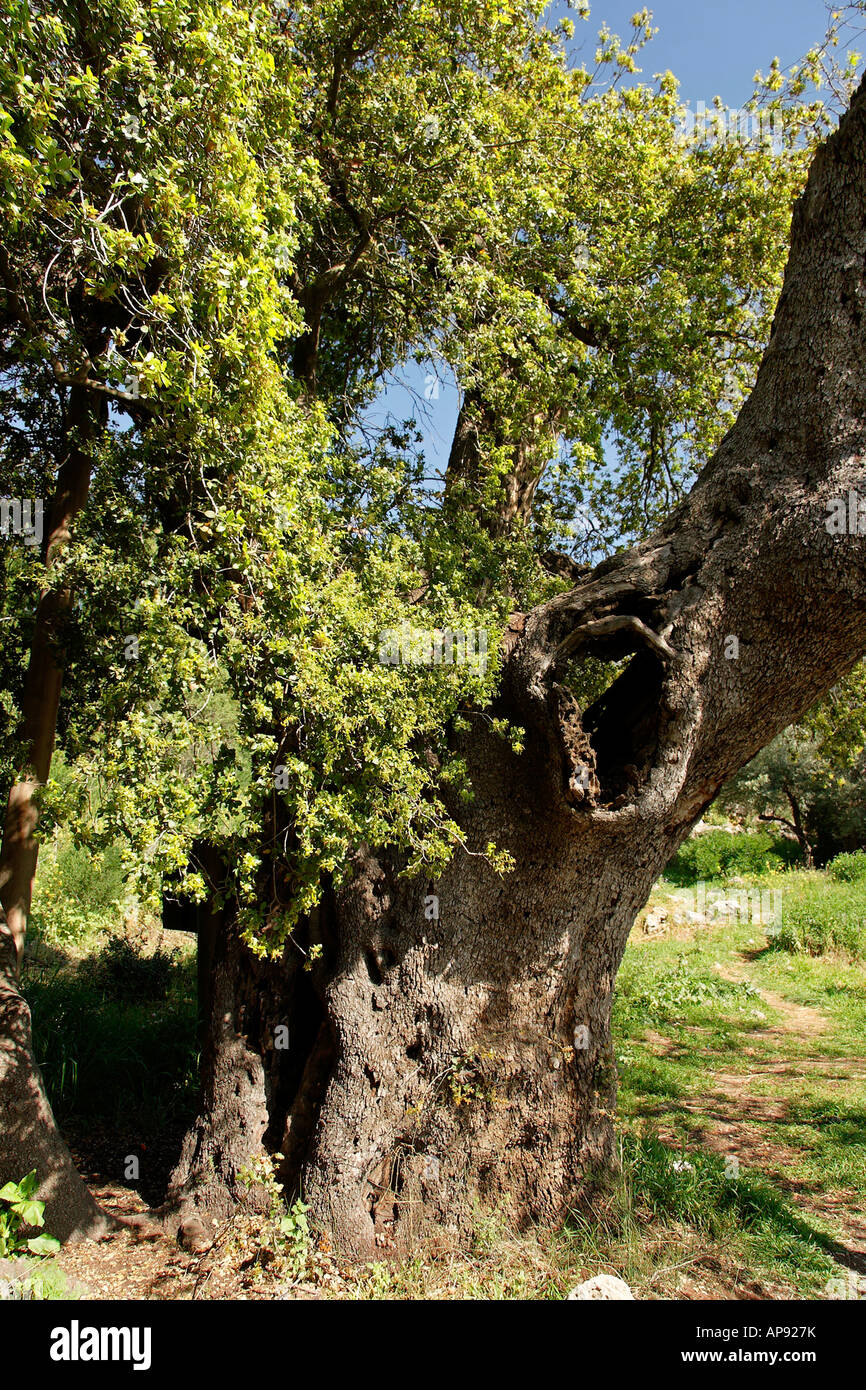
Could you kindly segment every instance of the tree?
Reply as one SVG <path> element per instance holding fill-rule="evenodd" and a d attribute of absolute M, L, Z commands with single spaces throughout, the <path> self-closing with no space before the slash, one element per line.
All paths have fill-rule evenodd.
<path fill-rule="evenodd" d="M 424 1218 L 458 1230 L 468 1218 L 471 1197 L 509 1200 L 520 1217 L 558 1218 L 590 1170 L 611 1160 L 615 1071 L 608 1028 L 613 980 L 632 922 L 661 869 L 727 778 L 846 671 L 865 648 L 864 573 L 859 533 L 832 537 L 826 526 L 828 501 L 863 486 L 861 345 L 864 95 L 861 90 L 840 130 L 817 155 L 796 212 L 785 284 L 754 390 L 688 496 L 647 540 L 611 557 L 572 586 L 510 618 L 502 646 L 502 673 L 490 712 L 466 707 L 447 725 L 446 754 L 461 763 L 472 797 L 445 789 L 441 795 L 461 847 L 444 866 L 419 877 L 411 852 L 380 833 L 352 853 L 351 874 L 326 887 L 317 910 L 293 936 L 315 959 L 310 990 L 287 953 L 275 967 L 248 961 L 231 919 L 223 923 L 203 1112 L 176 1176 L 176 1193 L 215 1209 L 230 1200 L 239 1153 L 262 1140 L 285 1155 L 284 1178 L 298 1184 L 342 1243 L 359 1252 L 410 1243 Z M 465 398 L 445 486 L 444 512 L 471 554 L 508 533 L 513 553 L 537 490 L 545 432 L 567 409 L 533 378 L 535 393 L 524 390 L 526 363 L 551 363 L 556 385 L 566 379 L 576 340 L 622 369 L 620 333 L 563 308 L 571 339 L 552 334 L 541 354 L 532 321 L 520 348 L 502 332 L 508 315 L 479 316 L 464 298 L 458 317 Z M 297 1050 L 286 1067 L 271 1044 L 274 1022 L 297 1020 Z M 581 707 L 579 668 L 604 666 L 613 682 Z M 508 873 L 486 853 L 492 844 L 510 856 Z M 633 406 L 631 430 L 648 416 Z M 503 730 L 523 730 L 509 747 Z"/>
<path fill-rule="evenodd" d="M 816 856 L 821 863 L 840 851 L 860 848 L 866 831 L 866 804 L 863 786 L 865 668 L 861 662 L 799 724 L 781 734 L 726 785 L 717 802 L 720 809 L 783 825 L 797 839 L 806 867 L 814 867 Z"/>
<path fill-rule="evenodd" d="M 259 490 L 267 477 L 268 446 L 285 426 L 287 407 L 274 361 L 274 340 L 285 336 L 294 306 L 274 275 L 275 254 L 292 236 L 295 177 L 279 135 L 293 91 L 273 86 L 275 33 L 270 18 L 232 7 L 111 5 L 30 5 L 12 0 L 2 9 L 3 57 L 0 67 L 4 230 L 0 259 L 0 406 L 4 422 L 1 469 L 12 500 L 4 503 L 3 602 L 13 635 L 4 652 L 3 705 L 8 724 L 2 763 L 7 797 L 0 870 L 4 1042 L 0 1065 L 4 1110 L 0 1165 L 12 1180 L 36 1163 L 53 1228 L 62 1237 L 104 1226 L 57 1133 L 31 1051 L 29 1015 L 17 978 L 38 852 L 39 800 L 48 778 L 58 726 L 68 748 L 111 742 L 122 719 L 132 757 L 173 748 L 171 721 L 185 718 L 185 734 L 201 734 L 192 709 L 197 672 L 209 666 L 197 614 L 186 596 L 182 532 L 191 500 L 206 508 L 208 462 L 216 452 L 237 485 L 253 449 Z M 166 788 L 180 781 L 169 757 L 150 779 L 151 800 L 171 816 Z M 287 501 L 276 480 L 267 504 L 274 509 Z M 199 139 L 203 108 L 211 120 L 207 139 Z M 30 508 L 30 536 L 20 526 L 24 506 Z M 152 660 L 132 664 L 139 643 Z M 173 608 L 168 597 L 172 582 L 181 593 Z"/>
<path fill-rule="evenodd" d="M 63 548 L 67 592 L 58 730 L 73 773 L 61 812 L 94 840 L 123 832 L 145 893 L 173 873 L 201 908 L 201 958 L 211 960 L 202 1109 L 174 1180 L 176 1201 L 226 1210 L 237 1191 L 238 1169 L 265 1143 L 343 1244 L 361 1252 L 410 1240 L 420 1219 L 465 1224 L 472 1196 L 509 1196 L 520 1216 L 557 1217 L 592 1166 L 610 1161 L 615 1074 L 609 1039 L 610 991 L 629 929 L 657 874 L 726 778 L 837 680 L 866 645 L 864 578 L 857 536 L 830 536 L 824 506 L 860 480 L 859 325 L 863 97 L 816 160 L 797 216 L 785 288 L 776 313 L 789 211 L 815 144 L 801 137 L 821 108 L 792 113 L 768 79 L 769 103 L 784 125 L 781 152 L 759 142 L 683 143 L 675 82 L 626 88 L 649 18 L 626 47 L 603 35 L 596 74 L 567 62 L 567 34 L 543 30 L 534 3 L 311 3 L 286 10 L 186 4 L 99 9 L 96 35 L 71 8 L 58 34 L 17 11 L 14 54 L 27 74 L 56 52 L 64 91 L 84 92 L 99 116 L 57 99 L 36 132 L 17 115 L 7 156 L 25 170 L 53 139 L 69 159 L 34 194 L 6 279 L 8 369 L 20 375 L 5 414 L 24 433 L 12 463 L 57 433 L 41 374 L 53 370 L 49 330 L 34 333 L 19 311 L 56 267 L 41 240 L 66 175 L 87 231 L 67 244 L 69 213 L 53 230 L 67 251 L 49 319 L 82 294 L 90 312 L 130 295 L 155 345 L 131 428 L 101 430 L 88 502 Z M 408 427 L 371 432 L 364 411 L 389 369 L 436 352 L 457 372 L 464 398 L 444 485 L 428 484 Z M 135 249 L 121 236 L 93 276 L 74 269 L 114 213 L 110 188 L 126 185 L 132 126 L 109 161 L 106 136 L 140 99 L 154 106 Z M 7 555 L 5 598 L 20 655 L 29 649 L 44 571 L 20 549 Z M 564 518 L 589 497 L 612 552 L 590 571 L 570 549 Z M 149 241 L 166 247 L 165 282 L 127 285 Z M 100 397 L 111 375 L 105 351 L 91 363 L 81 388 Z M 13 717 L 27 700 L 13 660 L 3 673 Z M 8 65 L 9 108 L 27 106 L 18 63 Z M 773 333 L 751 397 L 730 429 L 772 323 Z M 618 475 L 606 484 L 602 445 L 616 439 Z M 123 635 L 137 635 L 142 661 L 123 664 Z M 822 598 L 830 605 L 820 633 L 805 616 Z M 184 121 L 207 128 L 203 153 Z M 688 496 L 684 487 L 722 439 Z"/>

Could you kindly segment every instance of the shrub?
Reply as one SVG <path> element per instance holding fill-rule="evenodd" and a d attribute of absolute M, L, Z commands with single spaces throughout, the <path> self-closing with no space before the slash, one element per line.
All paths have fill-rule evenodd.
<path fill-rule="evenodd" d="M 150 955 L 143 954 L 126 937 L 111 937 L 96 957 L 94 975 L 97 984 L 114 999 L 129 1002 L 139 1002 L 163 1000 L 167 997 L 172 979 L 178 965 L 179 950 L 165 951 L 159 948 Z"/>
<path fill-rule="evenodd" d="M 665 877 L 679 886 L 687 886 L 699 881 L 736 877 L 753 878 L 772 871 L 780 871 L 802 862 L 799 848 L 794 841 L 765 832 L 734 834 L 723 831 L 712 831 L 690 838 L 680 849 L 670 862 L 665 872 Z"/>
<path fill-rule="evenodd" d="M 119 1000 L 97 985 L 89 961 L 75 972 L 61 971 L 44 978 L 25 978 L 25 991 L 32 1010 L 34 1047 L 52 1107 L 62 1124 L 72 1118 L 94 1124 L 122 1125 L 130 1121 L 153 1130 L 187 1115 L 197 1087 L 197 1053 L 194 961 L 184 961 L 173 968 L 168 997 L 161 1003 Z"/>
<path fill-rule="evenodd" d="M 52 944 L 79 944 L 91 936 L 116 926 L 127 890 L 119 849 L 110 848 L 97 855 L 77 846 L 61 832 L 55 840 L 42 846 L 35 885 L 31 921 L 33 932 Z"/>
<path fill-rule="evenodd" d="M 866 881 L 866 851 L 861 850 L 856 852 L 837 855 L 827 866 L 827 873 L 838 882 L 857 882 Z"/>
<path fill-rule="evenodd" d="M 830 883 L 824 882 L 785 903 L 782 926 L 769 937 L 774 949 L 819 956 L 831 951 L 840 951 L 855 956 L 866 955 L 866 898 L 862 890 L 849 883 Z"/>

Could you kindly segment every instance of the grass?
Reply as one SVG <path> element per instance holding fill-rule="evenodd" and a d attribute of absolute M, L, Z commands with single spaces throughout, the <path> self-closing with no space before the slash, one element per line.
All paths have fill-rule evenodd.
<path fill-rule="evenodd" d="M 14 1262 L 8 1275 L 0 1276 L 0 1300 L 27 1301 L 75 1301 L 81 1296 L 76 1288 L 71 1284 L 63 1270 L 52 1260 L 19 1259 Z"/>
<path fill-rule="evenodd" d="M 79 960 L 62 959 L 51 969 L 27 969 L 24 986 L 32 1010 L 34 1045 L 50 1101 L 61 1124 L 71 1119 L 120 1127 L 133 1123 L 143 1132 L 155 1133 L 188 1112 L 197 1086 L 195 957 L 137 953 L 127 944 L 120 949 L 110 944 L 96 955 Z"/>
<path fill-rule="evenodd" d="M 812 872 L 770 874 L 768 882 L 782 887 L 782 930 L 742 922 L 680 926 L 662 939 L 632 938 L 617 983 L 614 1023 L 620 1074 L 619 1118 L 628 1142 L 649 1145 L 638 1165 L 637 1197 L 658 1216 L 666 1212 L 692 1230 L 716 1234 L 732 1215 L 727 1247 L 761 1279 L 781 1279 L 798 1297 L 819 1295 L 828 1277 L 839 1274 L 840 1245 L 853 1245 L 845 1213 L 866 1204 L 866 953 L 858 926 L 866 914 L 866 884 Z M 720 1198 L 716 1166 L 725 1156 L 739 1165 L 733 1207 Z M 690 1164 L 662 1182 L 653 1170 L 665 1161 L 656 1146 L 663 1137 L 662 1150 Z M 671 889 L 662 883 L 654 895 L 655 907 L 670 899 Z M 814 923 L 811 937 L 803 933 L 804 922 Z"/>
<path fill-rule="evenodd" d="M 790 894 L 781 925 L 771 944 L 780 950 L 819 956 L 828 952 L 845 953 L 856 958 L 866 957 L 866 881 L 828 880 L 821 876 L 822 880 L 803 887 L 795 894 Z"/>

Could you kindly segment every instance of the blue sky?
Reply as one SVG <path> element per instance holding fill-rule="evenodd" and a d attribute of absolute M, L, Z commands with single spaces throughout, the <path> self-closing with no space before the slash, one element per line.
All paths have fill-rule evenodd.
<path fill-rule="evenodd" d="M 755 71 L 766 72 L 775 56 L 786 69 L 825 35 L 828 12 L 823 0 L 658 0 L 650 6 L 657 35 L 641 54 L 642 80 L 651 82 L 654 74 L 670 69 L 680 82 L 681 97 L 694 111 L 700 101 L 709 109 L 717 94 L 727 107 L 740 108 L 752 94 Z M 388 414 L 398 419 L 417 417 L 430 470 L 445 468 L 458 407 L 458 393 L 453 383 L 445 381 L 435 386 L 423 369 L 411 365 L 405 369 L 406 387 L 394 382 L 383 394 L 379 405 L 369 412 L 371 420 L 380 424 Z M 623 38 L 630 33 L 630 18 L 642 6 L 633 0 L 590 0 L 591 12 L 589 22 L 579 21 L 562 0 L 553 0 L 548 13 L 554 16 L 569 14 L 576 22 L 575 44 L 583 46 L 590 62 L 598 29 L 604 23 Z M 435 391 L 437 396 L 418 407 L 425 394 Z"/>
<path fill-rule="evenodd" d="M 682 97 L 694 107 L 701 99 L 708 105 L 717 93 L 728 107 L 739 107 L 750 97 L 755 70 L 766 71 L 775 56 L 786 68 L 823 37 L 828 23 L 824 0 L 658 0 L 650 6 L 657 35 L 645 51 L 641 65 L 646 79 L 669 68 L 680 81 Z M 625 0 L 590 0 L 591 14 L 589 24 L 579 24 L 577 39 L 582 28 L 594 34 L 603 21 L 621 37 L 628 33 L 630 17 L 642 6 Z M 565 5 L 558 4 L 550 8 L 566 13 Z"/>

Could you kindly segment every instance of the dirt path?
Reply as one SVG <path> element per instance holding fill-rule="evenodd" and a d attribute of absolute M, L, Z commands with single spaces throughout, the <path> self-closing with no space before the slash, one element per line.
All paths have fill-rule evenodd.
<path fill-rule="evenodd" d="M 825 1083 L 831 1090 L 834 1084 L 866 1081 L 866 1058 L 784 1057 L 785 1039 L 796 1037 L 800 1043 L 826 1035 L 831 1022 L 818 1009 L 796 1003 L 771 990 L 756 985 L 749 968 L 748 955 L 740 961 L 714 966 L 725 980 L 748 983 L 757 988 L 761 998 L 778 1016 L 778 1021 L 749 1034 L 751 1042 L 775 1044 L 782 1055 L 775 1061 L 765 1061 L 755 1045 L 743 1047 L 744 1058 L 755 1057 L 755 1068 L 737 1072 L 718 1070 L 712 1071 L 712 1088 L 707 1095 L 681 1102 L 683 1108 L 707 1121 L 695 1132 L 707 1147 L 726 1156 L 735 1156 L 743 1166 L 771 1174 L 805 1217 L 812 1216 L 839 1232 L 836 1250 L 830 1251 L 841 1267 L 866 1275 L 866 1214 L 855 1191 L 840 1189 L 821 1194 L 789 1175 L 798 1160 L 797 1151 L 779 1140 L 775 1129 L 790 1118 L 790 1104 L 787 1098 L 762 1094 L 760 1086 L 767 1077 Z"/>

